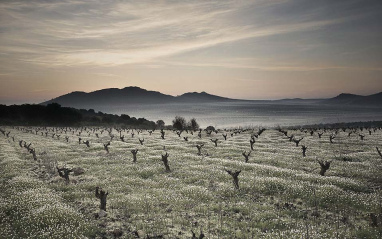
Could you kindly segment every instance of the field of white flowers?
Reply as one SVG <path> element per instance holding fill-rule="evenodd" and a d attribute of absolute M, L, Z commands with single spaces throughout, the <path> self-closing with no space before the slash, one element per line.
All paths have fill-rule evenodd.
<path fill-rule="evenodd" d="M 201 233 L 207 238 L 382 238 L 382 159 L 375 147 L 382 149 L 382 130 L 378 128 L 364 129 L 356 128 L 348 129 L 284 129 L 285 134 L 276 129 L 268 129 L 258 136 L 258 128 L 220 130 L 209 132 L 178 132 L 164 129 L 164 140 L 159 129 L 152 132 L 146 130 L 86 127 L 78 128 L 7 127 L 2 125 L 0 137 L 0 238 L 202 238 Z M 96 186 L 108 193 L 107 197 L 106 212 L 100 211 L 100 199 L 96 197 Z M 56 167 L 74 170 L 69 175 L 69 182 L 59 175 Z M 241 171 L 238 177 L 239 189 L 235 188 L 232 176 L 226 171 Z M 331 162 L 324 176 L 320 176 L 320 166 L 318 162 Z M 170 171 L 166 170 L 161 156 L 167 153 Z M 138 149 L 135 163 L 131 151 Z M 305 158 L 302 153 L 302 145 L 307 146 Z M 243 153 L 251 152 L 246 163 Z M 199 153 L 196 145 L 204 145 Z M 294 141 L 302 138 L 297 147 Z M 333 144 L 328 138 L 333 135 Z M 214 139 L 219 139 L 215 147 Z M 252 151 L 250 141 L 254 141 Z M 88 141 L 89 147 L 83 142 Z"/>

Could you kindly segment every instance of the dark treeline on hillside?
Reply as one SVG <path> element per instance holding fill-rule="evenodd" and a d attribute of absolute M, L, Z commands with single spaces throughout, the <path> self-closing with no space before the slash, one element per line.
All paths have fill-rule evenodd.
<path fill-rule="evenodd" d="M 0 125 L 18 125 L 41 126 L 69 126 L 92 125 L 122 125 L 143 128 L 155 128 L 155 122 L 149 121 L 143 118 L 130 117 L 129 115 L 122 114 L 121 116 L 99 112 L 97 114 L 94 110 L 76 109 L 67 107 L 63 107 L 55 102 L 46 106 L 33 104 L 15 105 L 8 106 L 4 105 L 0 105 Z"/>

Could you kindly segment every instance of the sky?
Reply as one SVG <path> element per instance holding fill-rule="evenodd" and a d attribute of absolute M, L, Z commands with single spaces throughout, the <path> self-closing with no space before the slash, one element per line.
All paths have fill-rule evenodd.
<path fill-rule="evenodd" d="M 304 0 L 169 1 L 163 0 L 152 1 L 70 0 L 53 1 L 47 0 L 22 1 L 14 0 L 0 0 L 0 104 L 39 103 L 75 91 L 89 92 L 106 88 L 120 88 L 135 86 L 172 95 L 202 91 L 226 97 L 241 99 L 324 98 L 333 97 L 343 92 L 366 95 L 382 92 L 382 0 L 322 0 L 318 1 Z"/>

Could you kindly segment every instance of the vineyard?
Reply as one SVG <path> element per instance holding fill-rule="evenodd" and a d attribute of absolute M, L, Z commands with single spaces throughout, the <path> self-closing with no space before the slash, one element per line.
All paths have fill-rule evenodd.
<path fill-rule="evenodd" d="M 380 127 L 369 128 L 357 127 L 335 128 L 244 128 L 191 131 L 126 129 L 98 127 L 12 127 L 2 126 L 0 137 L 0 238 L 382 238 L 382 131 Z"/>

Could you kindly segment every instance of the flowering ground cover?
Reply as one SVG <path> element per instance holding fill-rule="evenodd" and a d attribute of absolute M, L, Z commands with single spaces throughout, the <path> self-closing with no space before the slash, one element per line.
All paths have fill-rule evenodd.
<path fill-rule="evenodd" d="M 268 129 L 259 134 L 259 128 L 237 129 L 223 129 L 197 132 L 164 130 L 164 140 L 160 129 L 153 132 L 147 130 L 91 127 L 73 128 L 31 127 L 2 127 L 0 137 L 0 188 L 0 226 L 1 238 L 192 238 L 193 231 L 198 239 L 202 233 L 206 238 L 380 238 L 382 234 L 382 159 L 376 148 L 381 149 L 382 130 L 378 128 L 310 129 Z M 106 193 L 106 212 L 100 210 L 100 197 L 95 196 L 97 187 Z M 58 173 L 57 168 L 71 170 L 66 178 Z M 322 176 L 320 163 L 330 165 Z M 136 152 L 136 162 L 133 162 L 132 150 Z M 234 172 L 239 172 L 234 185 Z M 302 146 L 307 146 L 304 158 Z M 169 169 L 164 166 L 165 156 Z"/>

